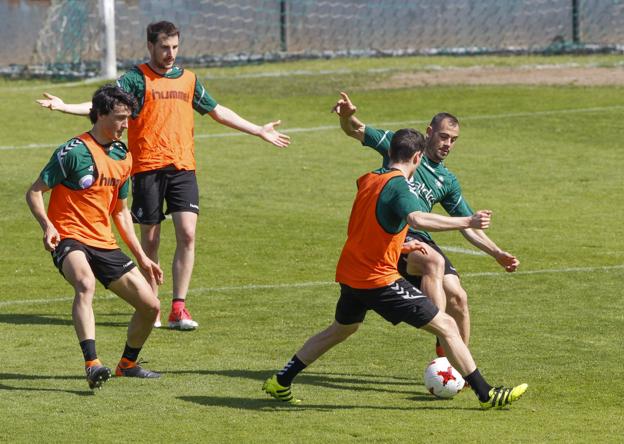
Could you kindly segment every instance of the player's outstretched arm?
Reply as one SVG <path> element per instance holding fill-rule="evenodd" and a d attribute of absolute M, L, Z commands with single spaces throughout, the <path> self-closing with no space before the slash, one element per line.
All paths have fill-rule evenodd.
<path fill-rule="evenodd" d="M 76 115 L 88 115 L 92 106 L 92 102 L 86 102 L 78 104 L 67 104 L 60 98 L 56 96 L 50 94 L 46 92 L 42 95 L 44 95 L 45 99 L 39 99 L 35 101 L 42 107 L 47 108 L 53 111 L 60 111 L 64 113 Z"/>
<path fill-rule="evenodd" d="M 513 255 L 503 250 L 481 230 L 477 229 L 465 229 L 461 231 L 464 237 L 473 245 L 494 258 L 497 262 L 500 265 L 508 272 L 512 272 L 516 271 L 520 264 L 520 261 Z"/>
<path fill-rule="evenodd" d="M 357 111 L 357 107 L 353 104 L 348 96 L 345 92 L 340 92 L 340 98 L 334 106 L 332 107 L 331 112 L 335 112 L 339 117 L 341 128 L 345 134 L 361 142 L 364 142 L 365 130 L 365 124 L 355 117 L 355 112 Z"/>
<path fill-rule="evenodd" d="M 47 192 L 50 188 L 45 184 L 41 178 L 38 178 L 30 187 L 26 194 L 26 201 L 33 215 L 42 228 L 44 234 L 43 238 L 44 248 L 48 251 L 54 251 L 54 250 L 60 241 L 60 235 L 48 217 L 45 209 L 45 205 L 43 197 L 43 193 Z"/>
<path fill-rule="evenodd" d="M 124 242 L 128 247 L 136 259 L 140 268 L 147 273 L 150 278 L 156 281 L 159 286 L 163 283 L 163 272 L 159 265 L 151 260 L 144 252 L 134 230 L 132 219 L 127 203 L 127 199 L 119 199 L 112 214 L 113 220 Z"/>
<path fill-rule="evenodd" d="M 491 219 L 492 212 L 488 210 L 480 210 L 471 216 L 465 217 L 450 217 L 437 214 L 418 211 L 413 212 L 408 214 L 406 220 L 409 225 L 416 229 L 422 229 L 430 231 L 438 231 L 459 230 L 467 228 L 474 228 L 485 229 L 489 227 Z"/>
<path fill-rule="evenodd" d="M 290 137 L 284 134 L 279 132 L 275 129 L 282 121 L 278 121 L 270 122 L 262 126 L 260 126 L 246 120 L 230 109 L 221 105 L 217 105 L 212 111 L 208 113 L 213 119 L 219 123 L 242 132 L 259 137 L 264 140 L 278 147 L 283 148 L 287 147 L 290 143 Z"/>

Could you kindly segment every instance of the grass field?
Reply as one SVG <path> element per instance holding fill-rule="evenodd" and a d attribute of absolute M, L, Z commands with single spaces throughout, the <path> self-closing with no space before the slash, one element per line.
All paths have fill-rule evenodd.
<path fill-rule="evenodd" d="M 204 117 L 196 120 L 198 172 L 202 211 L 197 236 L 197 258 L 188 305 L 201 328 L 194 332 L 155 330 L 142 354 L 150 367 L 165 374 L 159 381 L 113 379 L 93 395 L 83 377 L 82 358 L 71 322 L 72 292 L 42 247 L 40 231 L 22 197 L 57 145 L 89 128 L 88 120 L 41 110 L 33 102 L 45 89 L 71 102 L 88 100 L 96 85 L 0 80 L 0 162 L 3 166 L 0 223 L 2 242 L 0 293 L 0 442 L 112 442 L 388 442 L 621 442 L 624 405 L 623 341 L 624 216 L 621 87 L 529 86 L 432 86 L 425 88 L 394 88 L 387 82 L 391 75 L 427 65 L 451 66 L 571 63 L 616 66 L 614 57 L 593 58 L 460 58 L 341 60 L 198 70 L 208 90 L 220 102 L 257 123 L 279 118 L 294 140 L 287 150 L 278 150 L 254 138 L 235 134 Z M 393 327 L 371 312 L 359 333 L 303 372 L 294 387 L 304 403 L 295 409 L 267 399 L 260 389 L 263 380 L 286 362 L 307 337 L 331 322 L 338 289 L 332 275 L 344 239 L 357 176 L 380 165 L 378 155 L 344 136 L 330 111 L 339 90 L 349 91 L 363 122 L 389 129 L 411 126 L 423 130 L 432 115 L 445 109 L 462 120 L 461 137 L 446 165 L 458 175 L 471 206 L 495 211 L 490 237 L 521 259 L 521 270 L 507 275 L 488 256 L 449 252 L 470 295 L 473 324 L 471 348 L 484 375 L 495 384 L 529 383 L 525 398 L 505 411 L 481 412 L 472 393 L 464 392 L 451 401 L 434 400 L 422 386 L 422 371 L 433 354 L 433 338 L 406 326 Z M 122 352 L 129 307 L 99 286 L 95 304 L 98 352 L 107 365 L 114 365 Z M 163 226 L 162 262 L 169 265 L 174 243 L 171 222 Z M 436 234 L 439 245 L 473 250 L 458 233 Z M 170 303 L 171 273 L 165 267 L 167 281 L 161 291 L 164 308 Z"/>

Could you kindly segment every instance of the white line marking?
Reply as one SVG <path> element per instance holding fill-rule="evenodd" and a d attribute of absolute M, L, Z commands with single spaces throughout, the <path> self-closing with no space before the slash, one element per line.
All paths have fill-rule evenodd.
<path fill-rule="evenodd" d="M 619 265 L 592 267 L 577 267 L 554 269 L 519 271 L 513 273 L 497 272 L 483 272 L 467 273 L 461 274 L 461 278 L 486 277 L 496 277 L 520 275 L 549 274 L 595 272 L 606 272 L 618 270 L 624 270 L 624 264 Z M 337 285 L 334 281 L 310 281 L 308 282 L 273 284 L 253 284 L 238 286 L 212 287 L 197 288 L 189 290 L 189 293 L 215 293 L 237 291 L 289 288 L 296 288 L 317 287 Z M 0 302 L 0 307 L 8 307 L 16 305 L 25 305 L 48 304 L 59 302 L 70 302 L 74 299 L 71 297 L 56 297 L 45 299 L 35 299 L 8 301 L 4 301 Z M 95 300 L 106 300 L 118 298 L 117 296 L 109 292 L 102 294 L 96 295 Z"/>
<path fill-rule="evenodd" d="M 478 256 L 486 256 L 488 255 L 484 252 L 479 250 L 463 248 L 462 247 L 444 246 L 440 246 L 440 248 L 444 251 L 448 251 L 462 254 Z"/>
<path fill-rule="evenodd" d="M 580 108 L 526 112 L 465 116 L 459 119 L 463 121 L 470 120 L 484 120 L 504 118 L 533 117 L 566 114 L 600 112 L 614 110 L 624 109 L 624 105 L 614 105 L 610 106 L 586 108 Z M 334 125 L 329 125 L 313 127 L 305 127 L 285 129 L 279 129 L 284 133 L 289 134 L 332 130 L 339 131 L 339 124 Z M 0 146 L 0 151 L 58 147 L 60 144 L 56 145 L 52 144 L 38 144 L 32 143 L 24 145 L 8 145 Z M 372 126 L 387 127 L 394 127 L 406 125 L 421 124 L 428 124 L 430 120 L 406 120 L 404 121 L 399 121 L 375 123 L 371 124 Z M 247 133 L 237 132 L 225 132 L 227 133 L 199 134 L 194 135 L 196 139 L 203 139 L 247 136 Z"/>

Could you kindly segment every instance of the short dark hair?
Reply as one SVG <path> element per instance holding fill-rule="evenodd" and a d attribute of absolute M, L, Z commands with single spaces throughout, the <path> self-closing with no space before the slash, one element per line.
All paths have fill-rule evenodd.
<path fill-rule="evenodd" d="M 435 115 L 431 121 L 430 126 L 434 131 L 438 131 L 443 121 L 448 119 L 451 126 L 454 127 L 459 126 L 459 121 L 453 114 L 442 112 Z"/>
<path fill-rule="evenodd" d="M 177 36 L 179 37 L 180 35 L 179 29 L 172 23 L 168 21 L 161 21 L 150 23 L 147 27 L 147 41 L 153 44 L 157 42 L 159 34 L 164 34 L 168 37 Z"/>
<path fill-rule="evenodd" d="M 391 144 L 389 152 L 389 157 L 392 162 L 402 163 L 410 160 L 417 152 L 421 152 L 425 149 L 426 143 L 426 138 L 419 131 L 409 128 L 407 129 L 401 129 L 395 132 L 391 140 Z"/>
<path fill-rule="evenodd" d="M 88 116 L 94 125 L 98 119 L 98 115 L 106 115 L 113 111 L 116 105 L 124 105 L 128 107 L 133 115 L 136 111 L 137 107 L 137 102 L 134 96 L 128 93 L 119 87 L 113 84 L 108 84 L 99 88 L 94 94 L 92 100 L 92 106 Z"/>

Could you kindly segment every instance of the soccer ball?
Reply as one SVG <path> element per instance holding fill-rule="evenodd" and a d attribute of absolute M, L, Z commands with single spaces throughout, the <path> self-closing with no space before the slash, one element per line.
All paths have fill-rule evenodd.
<path fill-rule="evenodd" d="M 441 357 L 432 361 L 425 370 L 424 375 L 424 384 L 430 393 L 439 398 L 443 398 L 448 399 L 454 397 L 457 393 L 463 389 L 465 382 L 462 376 L 452 367 L 447 358 Z"/>

